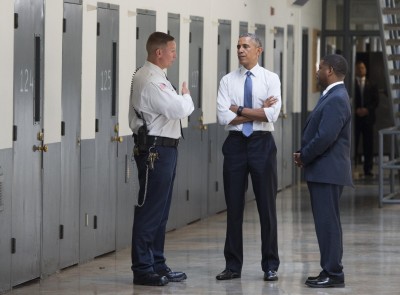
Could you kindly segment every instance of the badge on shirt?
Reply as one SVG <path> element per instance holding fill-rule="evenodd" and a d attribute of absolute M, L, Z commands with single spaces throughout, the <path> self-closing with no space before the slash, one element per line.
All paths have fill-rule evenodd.
<path fill-rule="evenodd" d="M 167 85 L 163 83 L 159 83 L 158 86 L 159 86 L 161 90 L 166 91 L 164 90 L 168 89 Z"/>

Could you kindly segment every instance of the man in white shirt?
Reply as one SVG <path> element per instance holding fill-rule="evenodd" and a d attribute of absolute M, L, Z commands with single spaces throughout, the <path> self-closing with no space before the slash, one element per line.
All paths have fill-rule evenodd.
<path fill-rule="evenodd" d="M 182 95 L 178 94 L 167 78 L 163 70 L 171 66 L 176 58 L 176 44 L 173 37 L 161 32 L 155 32 L 149 36 L 146 46 L 148 57 L 146 62 L 134 75 L 132 79 L 129 114 L 129 120 L 135 141 L 134 155 L 137 166 L 140 189 L 134 219 L 132 234 L 132 269 L 134 276 L 134 284 L 143 285 L 162 286 L 170 282 L 178 282 L 186 279 L 186 274 L 182 272 L 174 272 L 167 266 L 164 251 L 165 232 L 170 208 L 177 161 L 177 148 L 181 134 L 180 120 L 190 115 L 194 109 L 194 105 L 185 81 L 181 88 Z"/>
<path fill-rule="evenodd" d="M 247 33 L 240 36 L 237 45 L 237 54 L 241 67 L 221 78 L 217 99 L 219 124 L 225 125 L 229 134 L 222 148 L 224 159 L 223 169 L 225 197 L 227 208 L 227 229 L 224 253 L 226 264 L 224 271 L 216 276 L 216 280 L 226 280 L 240 278 L 243 262 L 243 239 L 242 228 L 246 186 L 249 172 L 251 177 L 259 214 L 261 227 L 262 251 L 261 267 L 264 273 L 264 281 L 278 281 L 277 271 L 280 263 L 278 253 L 276 205 L 277 185 L 277 171 L 276 146 L 271 131 L 275 130 L 273 124 L 278 118 L 281 107 L 281 84 L 278 75 L 259 66 L 258 59 L 263 50 L 260 39 L 254 34 Z"/>

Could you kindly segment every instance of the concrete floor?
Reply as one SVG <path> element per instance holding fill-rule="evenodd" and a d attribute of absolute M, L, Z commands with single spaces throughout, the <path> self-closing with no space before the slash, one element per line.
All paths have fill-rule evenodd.
<path fill-rule="evenodd" d="M 226 223 L 226 214 L 222 213 L 168 233 L 166 239 L 166 251 L 167 263 L 172 269 L 187 272 L 188 278 L 185 282 L 171 283 L 163 287 L 136 286 L 132 284 L 132 274 L 130 268 L 130 248 L 109 254 L 87 263 L 66 269 L 47 278 L 14 288 L 9 294 L 29 295 L 40 294 L 58 295 L 87 294 L 230 294 L 272 294 L 380 294 L 400 294 L 400 204 L 389 204 L 379 208 L 377 179 L 365 179 L 361 178 L 356 180 L 356 189 L 345 188 L 341 203 L 341 215 L 344 237 L 344 253 L 343 262 L 346 279 L 346 287 L 335 289 L 313 289 L 303 285 L 307 276 L 318 274 L 320 270 L 318 245 L 316 239 L 307 188 L 304 183 L 279 192 L 277 199 L 279 247 L 281 263 L 278 273 L 280 281 L 272 283 L 263 281 L 263 273 L 260 266 L 260 230 L 255 202 L 251 201 L 246 204 L 244 228 L 244 264 L 241 278 L 229 281 L 217 281 L 214 276 L 222 271 L 225 265 L 223 251 Z"/>

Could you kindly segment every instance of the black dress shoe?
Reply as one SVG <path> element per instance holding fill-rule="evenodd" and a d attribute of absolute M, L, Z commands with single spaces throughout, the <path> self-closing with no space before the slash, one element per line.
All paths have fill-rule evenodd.
<path fill-rule="evenodd" d="M 165 276 L 168 280 L 170 282 L 179 282 L 185 280 L 187 277 L 185 273 L 183 272 L 173 272 L 170 268 L 166 268 L 166 269 L 156 272 L 161 276 Z"/>
<path fill-rule="evenodd" d="M 320 276 L 318 278 L 313 280 L 307 279 L 305 283 L 308 286 L 314 288 L 320 288 L 339 287 L 345 287 L 345 284 L 343 279 L 339 279 L 331 277 L 325 276 L 326 277 Z"/>
<path fill-rule="evenodd" d="M 237 272 L 231 271 L 230 269 L 226 269 L 219 274 L 216 277 L 217 280 L 228 280 L 238 278 L 242 277 L 241 276 L 241 274 Z"/>
<path fill-rule="evenodd" d="M 158 286 L 163 286 L 167 284 L 169 282 L 166 276 L 162 276 L 156 273 L 149 273 L 142 275 L 138 276 L 134 276 L 133 284 L 134 283 L 135 285 L 139 285 Z"/>
<path fill-rule="evenodd" d="M 264 281 L 277 281 L 278 279 L 277 272 L 273 270 L 271 270 L 269 271 L 264 273 Z"/>
<path fill-rule="evenodd" d="M 306 279 L 309 280 L 316 280 L 322 277 L 324 278 L 328 276 L 324 271 L 321 271 L 319 275 L 317 276 L 310 276 Z"/>

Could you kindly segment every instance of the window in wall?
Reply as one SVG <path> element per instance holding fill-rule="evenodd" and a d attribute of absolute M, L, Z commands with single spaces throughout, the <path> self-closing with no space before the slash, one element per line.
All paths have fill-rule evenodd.
<path fill-rule="evenodd" d="M 379 30 L 377 0 L 350 0 L 350 30 L 355 30 L 359 31 L 364 30 Z"/>
<path fill-rule="evenodd" d="M 342 37 L 334 36 L 326 36 L 325 41 L 326 39 L 325 50 L 325 54 L 343 54 L 343 39 Z"/>
<path fill-rule="evenodd" d="M 326 13 L 327 11 L 326 28 L 328 30 L 343 30 L 343 0 L 326 0 Z"/>

